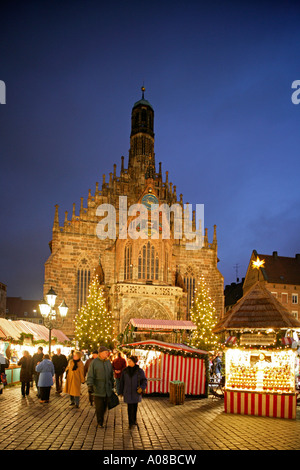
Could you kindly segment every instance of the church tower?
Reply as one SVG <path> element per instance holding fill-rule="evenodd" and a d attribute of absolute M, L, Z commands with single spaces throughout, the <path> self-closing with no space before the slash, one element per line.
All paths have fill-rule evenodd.
<path fill-rule="evenodd" d="M 131 127 L 130 144 L 128 170 L 131 177 L 133 178 L 137 178 L 142 174 L 153 177 L 154 177 L 155 173 L 154 135 L 154 111 L 150 103 L 144 97 L 145 88 L 142 86 L 142 99 L 136 102 L 132 108 L 131 119 Z"/>

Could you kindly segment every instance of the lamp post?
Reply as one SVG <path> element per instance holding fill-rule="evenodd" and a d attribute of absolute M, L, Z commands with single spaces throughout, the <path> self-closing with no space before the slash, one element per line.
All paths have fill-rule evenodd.
<path fill-rule="evenodd" d="M 46 295 L 46 302 L 44 299 L 39 305 L 40 311 L 42 316 L 45 327 L 49 329 L 49 357 L 51 353 L 51 333 L 52 329 L 56 328 L 60 328 L 63 324 L 68 311 L 68 308 L 64 300 L 62 302 L 58 307 L 59 315 L 56 310 L 55 306 L 57 295 L 51 286 L 51 288 Z"/>

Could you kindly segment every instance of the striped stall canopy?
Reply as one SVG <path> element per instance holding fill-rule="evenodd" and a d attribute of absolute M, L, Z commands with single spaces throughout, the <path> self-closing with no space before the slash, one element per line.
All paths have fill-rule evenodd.
<path fill-rule="evenodd" d="M 15 321 L 10 321 L 4 318 L 0 318 L 0 338 L 3 340 L 19 341 L 21 334 L 28 334 L 32 335 L 34 341 L 42 340 L 47 342 L 49 339 L 49 330 L 45 326 L 34 323 L 21 320 Z M 53 329 L 51 337 L 56 337 L 59 343 L 62 343 L 70 339 L 60 330 Z"/>
<path fill-rule="evenodd" d="M 177 320 L 155 319 L 142 319 L 132 318 L 128 323 L 137 328 L 147 329 L 164 330 L 193 330 L 197 329 L 196 325 L 191 321 Z"/>
<path fill-rule="evenodd" d="M 225 408 L 225 412 L 228 413 L 269 417 L 295 419 L 296 417 L 296 412 L 297 400 L 295 394 L 273 394 L 255 393 L 239 392 L 225 391 L 225 398 L 224 402 Z"/>
<path fill-rule="evenodd" d="M 138 349 L 155 350 L 159 350 L 163 352 L 167 352 L 172 353 L 172 351 L 182 355 L 195 355 L 200 357 L 208 355 L 208 352 L 204 350 L 201 350 L 185 344 L 171 343 L 167 343 L 162 341 L 156 340 L 146 340 L 122 345 L 121 348 Z"/>
<path fill-rule="evenodd" d="M 170 393 L 170 381 L 180 381 L 185 383 L 185 395 L 206 395 L 206 358 L 209 354 L 205 351 L 193 348 L 187 345 L 166 343 L 154 340 L 150 340 L 140 342 L 124 345 L 121 347 L 133 349 L 138 356 L 140 350 L 147 351 L 156 351 L 158 355 L 144 369 L 148 381 L 146 394 L 158 393 L 165 394 Z"/>

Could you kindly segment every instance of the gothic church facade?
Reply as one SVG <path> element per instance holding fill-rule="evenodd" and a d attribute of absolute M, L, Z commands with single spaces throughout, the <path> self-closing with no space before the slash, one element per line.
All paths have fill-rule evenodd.
<path fill-rule="evenodd" d="M 137 238 L 119 236 L 120 216 L 120 196 L 126 201 L 128 210 L 132 205 L 142 203 L 150 211 L 151 204 L 167 204 L 169 208 L 176 203 L 184 212 L 183 195 L 177 197 L 176 188 L 169 180 L 167 170 L 163 178 L 160 162 L 156 169 L 154 146 L 154 111 L 152 106 L 144 97 L 144 88 L 141 99 L 132 107 L 131 120 L 130 148 L 127 169 L 122 155 L 119 175 L 115 163 L 107 181 L 104 174 L 101 187 L 96 183 L 95 192 L 89 190 L 85 208 L 82 197 L 78 216 L 76 212 L 74 203 L 71 217 L 66 211 L 63 223 L 59 221 L 58 206 L 56 205 L 54 221 L 50 245 L 51 253 L 45 264 L 44 294 L 52 287 L 58 295 L 58 301 L 64 299 L 69 308 L 68 314 L 62 329 L 70 338 L 74 335 L 74 321 L 81 306 L 86 302 L 89 284 L 94 275 L 98 274 L 99 282 L 104 286 L 108 307 L 114 316 L 117 332 L 122 332 L 130 318 L 154 318 L 174 320 L 184 320 L 188 318 L 194 291 L 199 276 L 203 275 L 207 283 L 219 317 L 223 317 L 223 277 L 218 269 L 216 225 L 214 227 L 212 243 L 208 241 L 207 229 L 205 229 L 202 246 L 197 249 L 187 250 L 188 241 L 184 235 L 179 239 L 174 237 L 174 213 L 170 213 L 170 237 L 164 239 L 161 229 L 162 221 L 160 216 L 155 237 L 155 227 L 149 228 L 138 227 L 144 235 Z M 98 223 L 106 217 L 98 215 L 97 209 L 104 204 L 109 204 L 115 208 L 116 232 L 116 239 L 99 237 L 97 231 Z M 193 211 L 192 226 L 196 231 L 195 211 Z M 127 227 L 134 218 L 127 220 Z"/>

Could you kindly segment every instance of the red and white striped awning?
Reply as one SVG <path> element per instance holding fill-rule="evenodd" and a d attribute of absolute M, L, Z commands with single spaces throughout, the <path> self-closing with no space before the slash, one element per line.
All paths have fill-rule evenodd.
<path fill-rule="evenodd" d="M 49 341 L 49 330 L 45 326 L 34 323 L 21 320 L 15 321 L 10 321 L 4 318 L 0 318 L 0 337 L 2 340 L 9 339 L 19 341 L 21 333 L 33 335 L 33 341 L 43 340 L 47 342 Z M 51 332 L 51 336 L 57 338 L 58 343 L 62 343 L 70 340 L 61 330 L 53 329 Z"/>
<path fill-rule="evenodd" d="M 156 330 L 194 330 L 198 327 L 191 321 L 172 320 L 156 319 L 140 319 L 134 318 L 129 320 L 129 324 L 137 328 L 143 329 Z"/>

